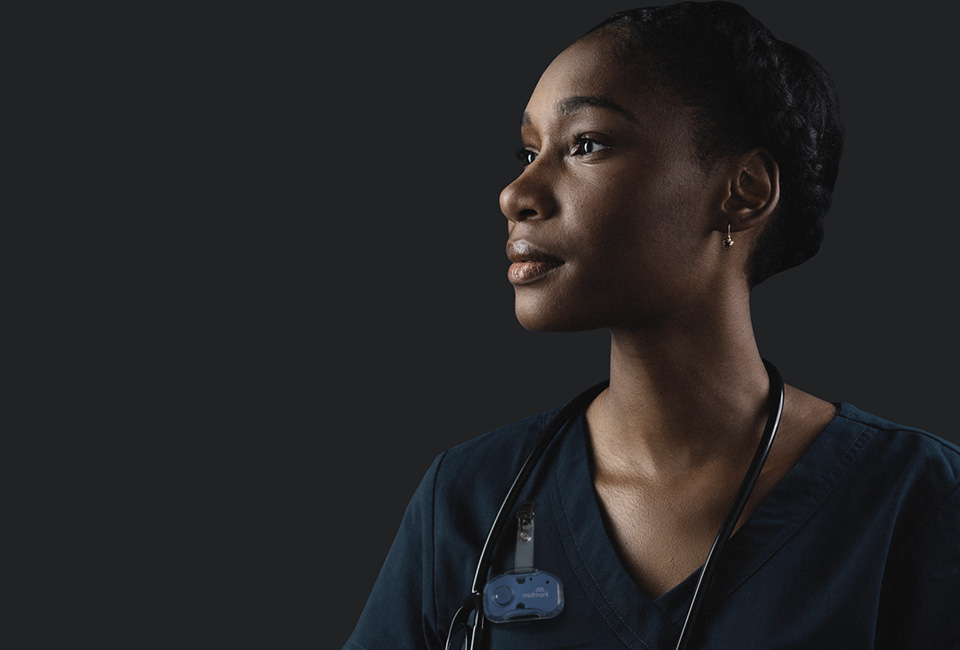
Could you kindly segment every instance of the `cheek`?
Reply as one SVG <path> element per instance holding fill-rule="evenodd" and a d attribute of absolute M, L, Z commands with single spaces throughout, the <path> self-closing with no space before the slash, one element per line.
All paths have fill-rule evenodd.
<path fill-rule="evenodd" d="M 643 215 L 649 211 L 649 195 L 629 176 L 624 178 L 614 175 L 607 177 L 601 177 L 588 184 L 582 185 L 571 193 L 568 203 L 571 207 L 571 214 L 576 216 L 578 236 L 586 240 L 577 243 L 591 243 L 608 248 L 626 238 L 632 238 L 642 231 Z"/>
<path fill-rule="evenodd" d="M 629 183 L 616 179 L 592 197 L 596 199 L 589 202 L 581 199 L 577 203 L 584 226 L 575 234 L 580 238 L 573 243 L 582 254 L 579 258 L 582 274 L 579 278 L 590 286 L 581 287 L 593 293 L 599 302 L 613 304 L 643 296 L 649 309 L 661 294 L 670 294 L 683 284 L 697 262 L 695 258 L 700 252 L 696 223 L 699 212 L 691 194 L 668 180 L 660 183 L 642 182 Z"/>
<path fill-rule="evenodd" d="M 680 173 L 661 174 L 654 180 L 635 183 L 631 194 L 622 196 L 617 200 L 626 217 L 623 235 L 643 244 L 647 254 L 668 259 L 688 257 L 697 250 L 703 235 L 702 224 L 704 211 L 701 202 L 701 184 L 686 182 Z"/>
<path fill-rule="evenodd" d="M 596 255 L 601 255 L 613 262 L 661 247 L 670 244 L 672 227 L 677 203 L 648 183 L 638 182 L 631 176 L 625 179 L 613 178 L 603 183 L 598 183 L 588 192 L 579 193 L 573 200 L 575 212 L 578 216 L 579 226 L 574 245 Z"/>

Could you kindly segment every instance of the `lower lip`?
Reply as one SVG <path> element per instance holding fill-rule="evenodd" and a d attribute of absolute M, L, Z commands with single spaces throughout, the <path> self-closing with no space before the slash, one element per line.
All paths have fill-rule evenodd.
<path fill-rule="evenodd" d="M 532 283 L 540 279 L 553 270 L 559 267 L 562 263 L 552 263 L 540 261 L 536 262 L 519 262 L 511 264 L 508 270 L 507 276 L 510 282 L 515 285 L 520 285 Z"/>

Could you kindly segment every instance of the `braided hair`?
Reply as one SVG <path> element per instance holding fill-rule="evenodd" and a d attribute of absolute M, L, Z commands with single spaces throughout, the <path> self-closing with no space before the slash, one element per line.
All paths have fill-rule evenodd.
<path fill-rule="evenodd" d="M 842 153 L 844 134 L 834 85 L 824 68 L 805 51 L 776 39 L 768 29 L 737 4 L 718 2 L 686 2 L 669 6 L 634 9 L 615 14 L 589 31 L 612 30 L 619 54 L 641 84 L 666 86 L 696 112 L 698 154 L 703 164 L 710 164 L 728 156 L 743 153 L 756 146 L 766 149 L 778 163 L 780 171 L 780 201 L 771 221 L 760 236 L 749 260 L 748 277 L 751 288 L 776 273 L 804 262 L 818 252 L 823 236 L 823 218 L 828 211 Z"/>

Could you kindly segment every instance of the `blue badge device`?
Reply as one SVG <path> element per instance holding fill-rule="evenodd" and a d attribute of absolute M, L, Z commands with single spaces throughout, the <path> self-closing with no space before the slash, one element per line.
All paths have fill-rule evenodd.
<path fill-rule="evenodd" d="M 561 581 L 557 576 L 534 568 L 534 501 L 527 501 L 522 504 L 517 514 L 518 524 L 514 570 L 497 576 L 487 582 L 483 590 L 483 606 L 485 617 L 494 623 L 536 619 L 547 619 L 557 616 L 563 608 L 563 590 Z"/>

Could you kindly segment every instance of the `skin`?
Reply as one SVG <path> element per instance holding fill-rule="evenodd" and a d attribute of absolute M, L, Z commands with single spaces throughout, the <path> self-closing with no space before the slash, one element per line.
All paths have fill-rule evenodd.
<path fill-rule="evenodd" d="M 521 134 L 529 165 L 500 195 L 501 208 L 508 220 L 510 242 L 529 242 L 563 263 L 529 282 L 516 285 L 516 314 L 524 328 L 565 332 L 606 327 L 611 332 L 610 385 L 587 409 L 587 421 L 594 485 L 609 533 L 626 569 L 645 593 L 654 598 L 680 583 L 703 562 L 755 450 L 765 422 L 769 382 L 756 345 L 750 317 L 747 263 L 752 246 L 778 204 L 780 171 L 769 153 L 759 148 L 705 166 L 696 155 L 693 112 L 662 87 L 639 87 L 619 65 L 611 47 L 612 32 L 602 31 L 586 37 L 560 54 L 543 74 L 526 107 Z M 741 526 L 835 414 L 834 406 L 788 385 L 780 430 L 762 475 L 740 520 Z M 722 245 L 729 225 L 735 245 L 727 251 Z"/>

